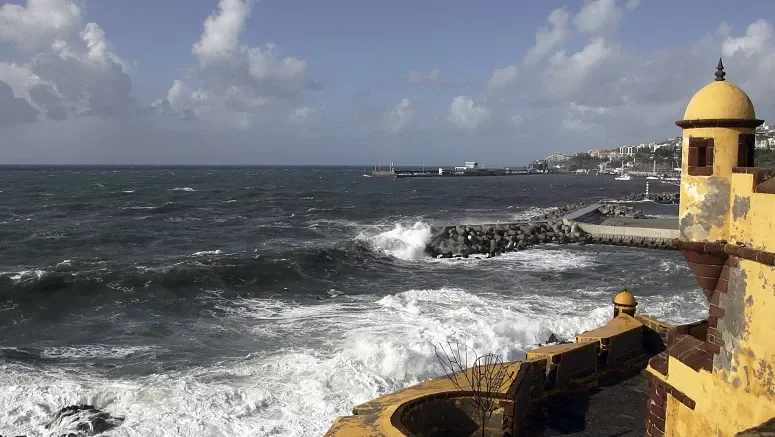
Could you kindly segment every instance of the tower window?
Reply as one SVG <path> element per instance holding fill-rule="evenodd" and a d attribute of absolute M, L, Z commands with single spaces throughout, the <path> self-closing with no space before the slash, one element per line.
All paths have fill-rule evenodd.
<path fill-rule="evenodd" d="M 738 149 L 738 158 L 737 167 L 754 167 L 755 139 L 755 134 L 739 134 Z"/>
<path fill-rule="evenodd" d="M 689 138 L 688 161 L 688 174 L 694 176 L 711 176 L 713 172 L 714 146 L 714 138 L 691 137 Z"/>

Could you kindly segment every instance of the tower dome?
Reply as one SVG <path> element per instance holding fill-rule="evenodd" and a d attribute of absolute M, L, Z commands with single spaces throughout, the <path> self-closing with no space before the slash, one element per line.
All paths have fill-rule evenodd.
<path fill-rule="evenodd" d="M 724 79 L 725 74 L 723 65 L 720 58 L 715 76 L 715 80 L 698 91 L 689 102 L 683 118 L 684 121 L 699 120 L 755 120 L 755 110 L 752 102 L 746 93 L 740 88 Z"/>

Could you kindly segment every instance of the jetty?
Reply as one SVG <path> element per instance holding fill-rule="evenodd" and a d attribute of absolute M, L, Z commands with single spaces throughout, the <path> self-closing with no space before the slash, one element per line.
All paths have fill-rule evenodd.
<path fill-rule="evenodd" d="M 426 252 L 439 258 L 466 257 L 474 255 L 496 256 L 505 252 L 524 250 L 531 246 L 548 243 L 563 244 L 605 244 L 665 249 L 675 249 L 674 240 L 679 236 L 677 219 L 637 218 L 643 216 L 629 206 L 596 203 L 557 217 L 539 218 L 524 222 L 443 226 L 432 231 L 433 237 L 426 248 Z"/>
<path fill-rule="evenodd" d="M 438 170 L 426 170 L 424 165 L 422 168 L 396 169 L 393 163 L 390 164 L 389 170 L 383 170 L 376 168 L 372 171 L 372 176 L 403 178 L 451 177 L 499 176 L 506 176 L 536 174 L 540 172 L 524 167 L 489 167 L 481 165 L 477 162 L 472 161 L 466 162 L 464 166 L 450 167 L 452 168 L 439 167 Z"/>

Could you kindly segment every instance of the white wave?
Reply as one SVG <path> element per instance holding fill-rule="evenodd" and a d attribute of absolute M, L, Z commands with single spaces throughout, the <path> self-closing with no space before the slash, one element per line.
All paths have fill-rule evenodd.
<path fill-rule="evenodd" d="M 463 342 L 481 353 L 496 353 L 509 360 L 524 358 L 524 351 L 555 334 L 561 339 L 570 339 L 582 331 L 603 325 L 611 316 L 611 301 L 590 296 L 544 297 L 539 290 L 519 296 L 477 295 L 460 288 L 407 290 L 384 297 L 362 296 L 358 298 L 344 296 L 315 305 L 304 305 L 271 299 L 222 300 L 219 305 L 228 321 L 251 329 L 254 335 L 278 340 L 274 348 L 208 366 L 135 377 L 106 377 L 82 367 L 65 369 L 35 367 L 0 361 L 0 404 L 14 407 L 0 410 L 0 430 L 9 435 L 49 435 L 44 427 L 60 407 L 80 403 L 91 404 L 115 416 L 125 416 L 124 423 L 110 432 L 110 436 L 176 436 L 183 435 L 304 437 L 324 434 L 336 416 L 349 415 L 354 405 L 443 373 L 431 345 L 446 342 Z M 108 347 L 70 351 L 66 348 L 52 351 L 60 357 L 73 353 L 88 357 L 104 354 L 120 358 L 128 353 L 154 353 L 150 351 L 114 350 Z M 662 297 L 642 300 L 639 309 L 669 312 Z"/>
<path fill-rule="evenodd" d="M 23 282 L 40 280 L 50 273 L 44 270 L 37 269 L 35 270 L 26 270 L 13 273 L 4 273 L 2 274 L 8 276 L 11 280 L 19 282 Z"/>
<path fill-rule="evenodd" d="M 425 261 L 430 263 L 443 264 L 453 267 L 462 266 L 474 269 L 486 268 L 498 271 L 522 271 L 555 272 L 594 267 L 598 262 L 594 253 L 584 253 L 576 250 L 563 248 L 558 245 L 547 244 L 533 247 L 522 251 L 508 252 L 489 259 L 486 255 L 472 255 L 468 258 L 434 258 L 426 256 Z"/>
<path fill-rule="evenodd" d="M 131 194 L 131 193 L 135 193 L 135 190 L 123 190 L 122 193 Z"/>
<path fill-rule="evenodd" d="M 88 345 L 79 347 L 53 347 L 45 348 L 41 353 L 41 357 L 46 358 L 77 359 L 87 359 L 91 358 L 108 359 L 120 359 L 129 357 L 133 355 L 154 351 L 160 349 L 153 346 L 136 346 L 132 347 L 120 346 L 98 345 Z"/>
<path fill-rule="evenodd" d="M 412 225 L 407 227 L 400 223 L 396 224 L 393 229 L 379 233 L 375 235 L 368 235 L 362 231 L 358 236 L 358 239 L 367 243 L 375 250 L 380 251 L 403 260 L 414 260 L 426 258 L 425 248 L 431 237 L 431 227 L 426 222 L 418 221 Z"/>
<path fill-rule="evenodd" d="M 196 190 L 190 187 L 178 187 L 174 188 L 170 191 L 178 191 L 191 192 L 195 192 Z"/>
<path fill-rule="evenodd" d="M 126 210 L 150 210 L 158 208 L 157 206 L 132 206 L 130 207 L 121 207 L 121 209 Z"/>
<path fill-rule="evenodd" d="M 213 255 L 218 255 L 222 253 L 222 252 L 219 248 L 218 250 L 206 251 L 202 251 L 193 253 L 192 256 L 198 257 L 196 256 Z"/>

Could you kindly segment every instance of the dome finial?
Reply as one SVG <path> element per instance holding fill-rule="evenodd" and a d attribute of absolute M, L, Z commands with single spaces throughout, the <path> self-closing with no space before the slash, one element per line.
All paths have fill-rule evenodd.
<path fill-rule="evenodd" d="M 724 78 L 726 74 L 724 71 L 724 67 L 722 61 L 720 57 L 716 70 L 717 70 L 715 74 L 716 79 L 714 80 L 718 81 L 722 81 L 726 80 Z"/>

